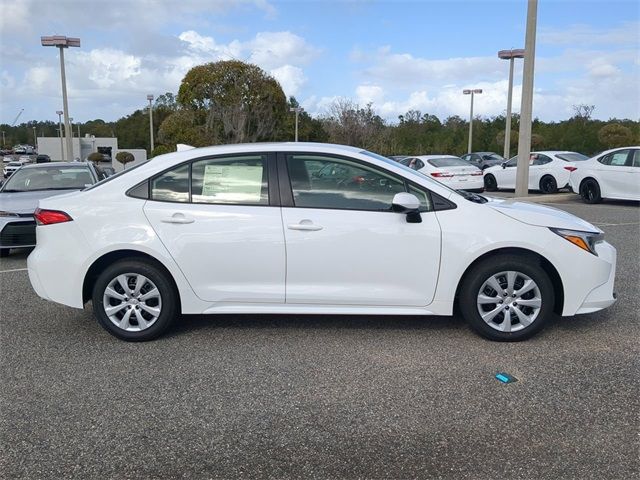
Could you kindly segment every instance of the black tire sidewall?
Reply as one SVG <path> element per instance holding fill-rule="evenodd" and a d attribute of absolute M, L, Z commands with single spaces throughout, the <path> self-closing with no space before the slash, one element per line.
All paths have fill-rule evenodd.
<path fill-rule="evenodd" d="M 557 182 L 554 177 L 550 175 L 545 175 L 547 176 L 543 176 L 540 182 L 540 188 L 543 193 L 550 194 L 555 193 L 558 191 Z M 553 187 L 549 188 L 546 188 L 544 187 L 548 184 Z"/>
<path fill-rule="evenodd" d="M 98 277 L 94 285 L 92 296 L 93 310 L 96 318 L 101 326 L 110 333 L 120 339 L 133 342 L 151 340 L 156 338 L 166 331 L 173 321 L 178 313 L 178 297 L 173 284 L 164 272 L 154 265 L 140 260 L 121 260 L 106 268 Z M 119 328 L 111 322 L 103 308 L 103 297 L 104 291 L 109 282 L 117 276 L 124 273 L 138 273 L 143 275 L 153 282 L 160 292 L 162 303 L 161 314 L 153 325 L 147 329 L 139 332 L 129 332 Z"/>
<path fill-rule="evenodd" d="M 0 258 L 5 258 L 9 256 L 10 254 L 10 249 L 8 248 L 4 248 L 0 249 Z"/>
<path fill-rule="evenodd" d="M 459 308 L 464 318 L 473 329 L 485 338 L 496 341 L 518 341 L 527 339 L 539 332 L 553 315 L 555 299 L 554 288 L 549 276 L 540 265 L 537 258 L 515 255 L 493 256 L 473 267 L 464 278 L 459 295 Z M 481 317 L 477 309 L 477 295 L 482 284 L 492 275 L 506 270 L 518 271 L 528 276 L 534 280 L 540 290 L 542 301 L 541 309 L 535 321 L 530 325 L 521 330 L 514 332 L 501 332 L 487 325 Z"/>
<path fill-rule="evenodd" d="M 493 191 L 497 190 L 497 182 L 494 176 L 490 174 L 489 174 L 484 177 L 484 181 L 485 189 L 488 191 Z"/>
<path fill-rule="evenodd" d="M 596 180 L 589 179 L 584 181 L 582 185 L 580 190 L 580 194 L 584 202 L 589 204 L 593 204 L 597 203 L 601 201 L 601 197 L 599 185 Z M 589 189 L 594 189 L 594 197 L 590 198 L 588 193 Z"/>

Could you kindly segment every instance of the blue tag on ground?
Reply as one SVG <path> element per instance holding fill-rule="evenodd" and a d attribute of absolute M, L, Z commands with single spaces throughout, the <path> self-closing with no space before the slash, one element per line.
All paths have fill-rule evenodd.
<path fill-rule="evenodd" d="M 514 377 L 506 373 L 500 372 L 495 375 L 496 379 L 503 383 L 509 383 L 518 382 L 517 378 Z"/>

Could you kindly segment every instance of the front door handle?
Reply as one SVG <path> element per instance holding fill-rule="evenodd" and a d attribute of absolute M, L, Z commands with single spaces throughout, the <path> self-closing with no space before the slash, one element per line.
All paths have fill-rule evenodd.
<path fill-rule="evenodd" d="M 286 227 L 291 230 L 306 231 L 318 231 L 323 229 L 323 227 L 315 224 L 310 220 L 304 219 L 306 220 L 302 220 L 297 224 L 290 224 Z"/>
<path fill-rule="evenodd" d="M 174 213 L 171 217 L 164 218 L 161 220 L 163 223 L 180 224 L 187 224 L 194 223 L 195 219 L 188 217 L 181 213 Z"/>

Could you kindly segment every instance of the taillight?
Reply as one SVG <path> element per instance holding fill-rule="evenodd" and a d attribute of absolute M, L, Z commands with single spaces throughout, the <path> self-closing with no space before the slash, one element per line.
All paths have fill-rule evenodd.
<path fill-rule="evenodd" d="M 570 171 L 568 172 L 572 172 L 578 169 L 577 168 L 577 167 L 570 166 L 567 166 L 563 167 L 564 169 Z"/>
<path fill-rule="evenodd" d="M 67 222 L 74 220 L 66 213 L 61 211 L 54 210 L 50 210 L 37 208 L 34 213 L 35 219 L 38 225 L 48 225 Z"/>
<path fill-rule="evenodd" d="M 473 176 L 482 176 L 483 174 L 483 172 L 481 171 L 477 171 L 479 172 L 474 172 L 470 174 Z"/>
<path fill-rule="evenodd" d="M 448 172 L 435 172 L 431 173 L 431 176 L 438 178 L 444 178 L 453 177 L 453 174 Z"/>

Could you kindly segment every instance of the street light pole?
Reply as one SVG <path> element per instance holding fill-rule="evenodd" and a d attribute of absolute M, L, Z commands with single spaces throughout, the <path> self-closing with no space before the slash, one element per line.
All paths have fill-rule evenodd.
<path fill-rule="evenodd" d="M 514 49 L 510 50 L 502 50 L 498 52 L 498 58 L 510 61 L 509 80 L 506 119 L 504 147 L 504 158 L 509 160 L 510 154 L 510 142 L 511 126 L 512 104 L 513 79 L 514 65 L 514 60 L 517 58 L 524 58 L 524 49 Z"/>
<path fill-rule="evenodd" d="M 34 140 L 34 146 L 37 152 L 38 147 L 37 144 L 37 137 L 36 128 L 35 126 L 31 128 L 33 128 Z"/>
<path fill-rule="evenodd" d="M 295 112 L 295 142 L 298 142 L 298 127 L 299 115 L 303 110 L 303 108 L 298 106 L 299 107 L 292 107 L 290 108 L 290 112 Z"/>
<path fill-rule="evenodd" d="M 64 62 L 64 49 L 70 47 L 80 47 L 80 38 L 71 38 L 64 36 L 43 36 L 41 39 L 41 46 L 54 46 L 59 49 L 60 57 L 60 63 L 62 87 L 63 107 L 65 122 L 65 134 L 67 149 L 67 160 L 71 161 L 73 156 L 72 143 L 71 134 L 72 136 L 68 112 L 69 112 L 68 105 L 66 83 L 66 78 Z"/>
<path fill-rule="evenodd" d="M 6 142 L 5 139 L 5 131 L 2 131 L 2 147 L 4 150 Z"/>
<path fill-rule="evenodd" d="M 537 0 L 528 0 L 524 63 L 522 95 L 521 103 L 517 166 L 516 181 L 516 188 L 515 193 L 516 197 L 522 197 L 528 195 L 529 165 L 529 160 L 531 145 L 531 130 L 534 72 L 535 50 L 537 14 Z"/>
<path fill-rule="evenodd" d="M 466 95 L 470 94 L 471 96 L 470 114 L 469 125 L 468 153 L 472 153 L 472 146 L 473 124 L 473 112 L 474 98 L 474 94 L 480 94 L 483 92 L 482 89 L 465 89 L 462 94 Z"/>
<path fill-rule="evenodd" d="M 62 129 L 62 125 L 61 116 L 64 112 L 59 110 L 60 111 L 56 111 L 59 117 L 59 130 L 58 128 L 59 133 L 61 150 L 61 160 L 64 161 L 64 150 L 63 146 Z"/>
<path fill-rule="evenodd" d="M 153 123 L 152 108 L 152 102 L 154 98 L 154 96 L 150 94 L 146 96 L 149 103 L 149 115 L 150 137 L 150 156 L 151 156 L 154 149 Z"/>

